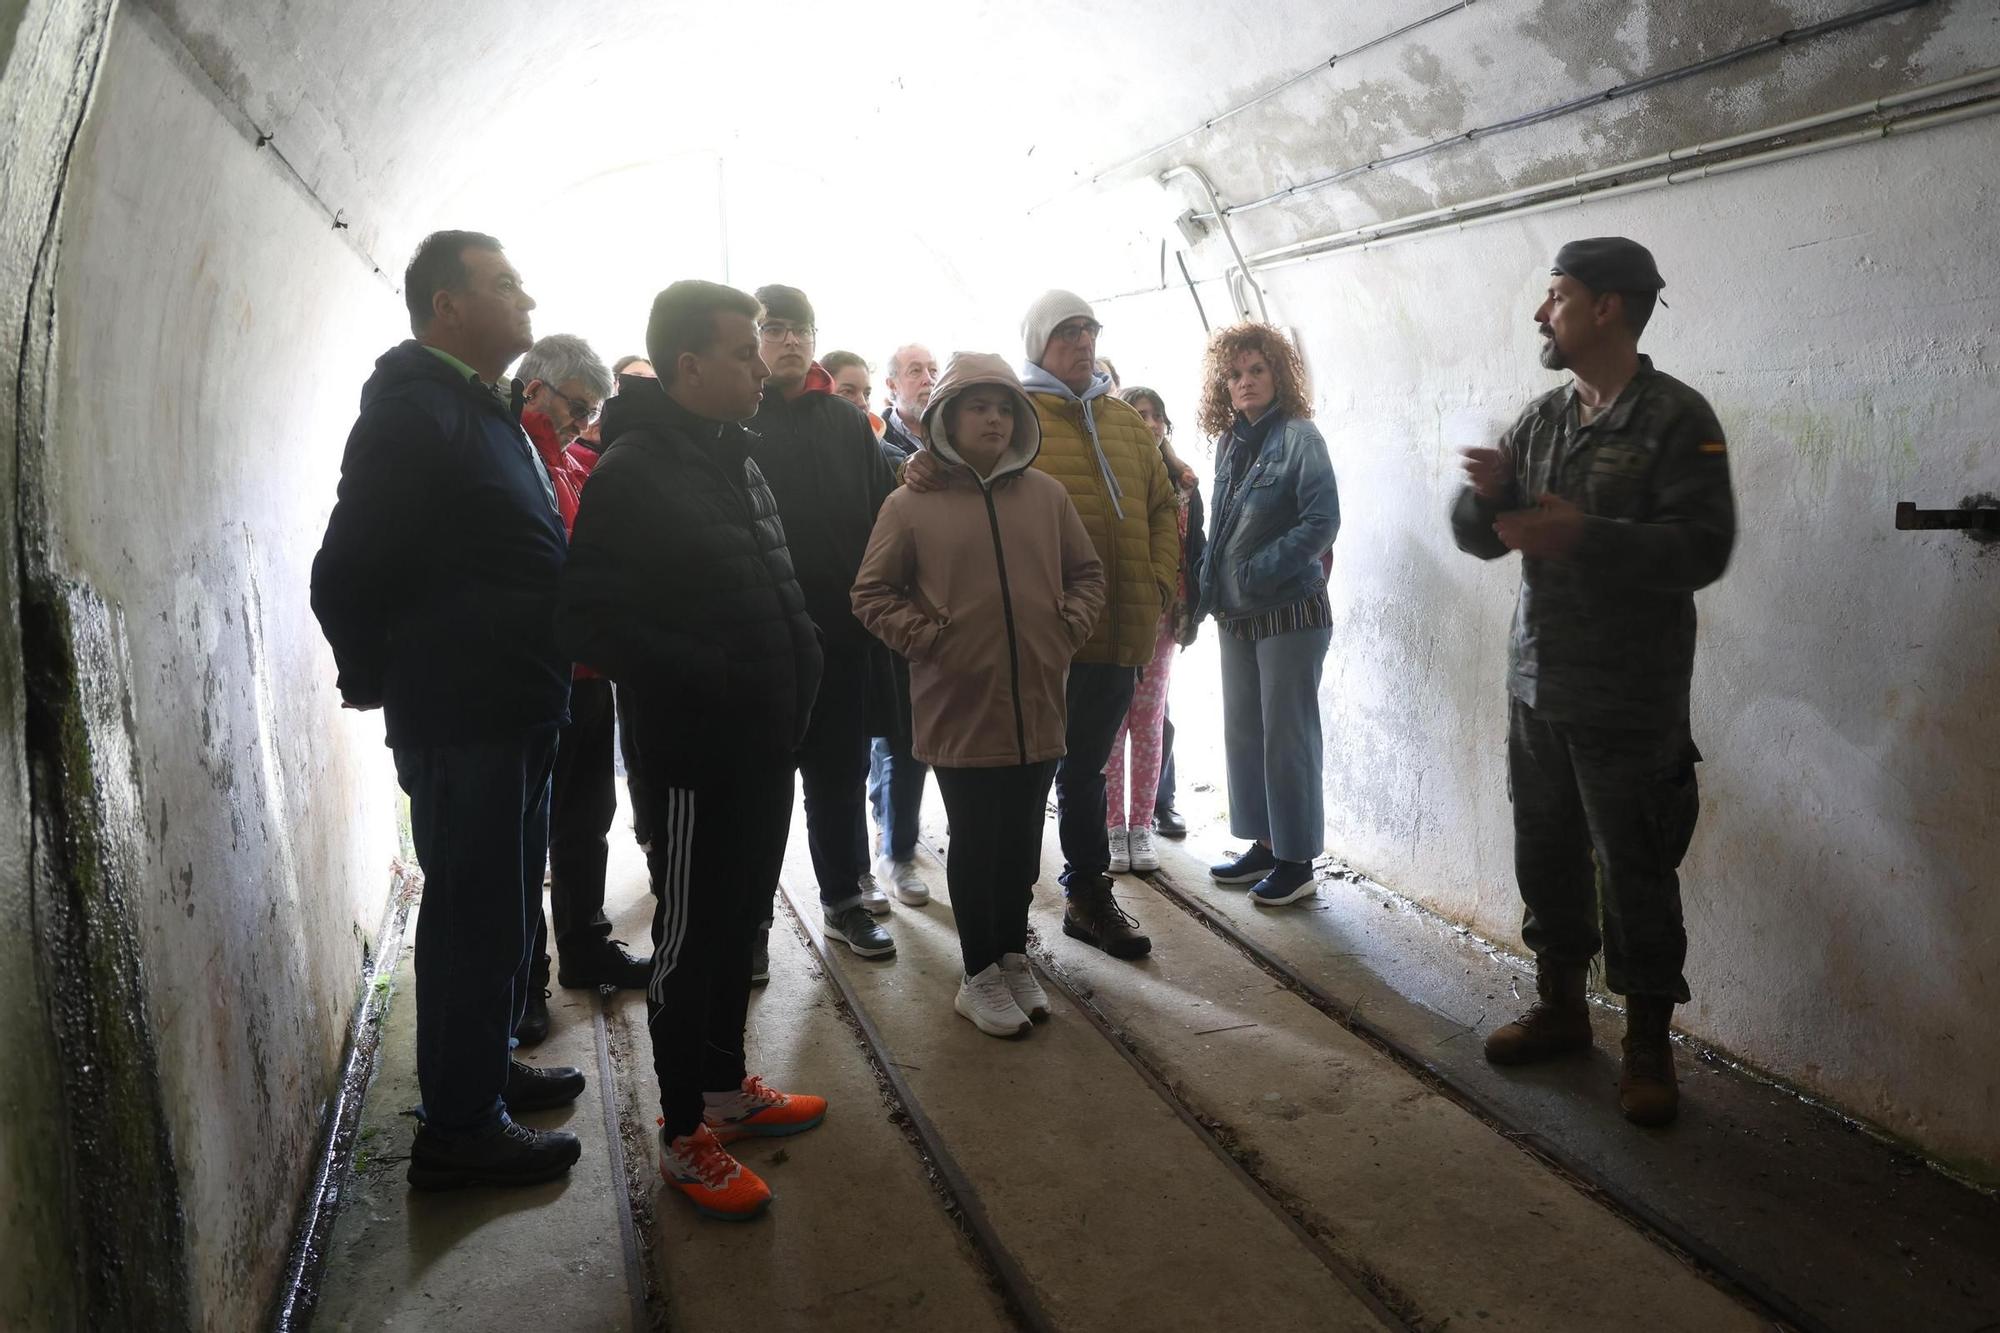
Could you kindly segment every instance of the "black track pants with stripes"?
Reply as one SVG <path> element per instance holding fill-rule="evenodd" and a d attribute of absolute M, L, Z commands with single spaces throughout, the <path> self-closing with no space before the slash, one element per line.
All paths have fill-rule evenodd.
<path fill-rule="evenodd" d="M 751 760 L 738 756 L 704 755 L 698 764 L 648 765 L 644 796 L 653 849 L 649 861 L 658 895 L 653 928 L 655 951 L 648 993 L 648 1021 L 665 1125 L 671 1138 L 692 1132 L 702 1119 L 703 1092 L 737 1090 L 746 1075 L 744 1033 L 749 995 L 753 936 L 768 906 L 768 886 L 777 880 L 782 866 L 793 806 L 793 761 L 783 754 Z"/>

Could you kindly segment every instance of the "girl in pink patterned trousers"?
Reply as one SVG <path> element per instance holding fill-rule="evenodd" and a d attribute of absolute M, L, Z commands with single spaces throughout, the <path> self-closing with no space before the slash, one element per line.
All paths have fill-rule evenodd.
<path fill-rule="evenodd" d="M 1158 870 L 1159 864 L 1153 836 L 1154 810 L 1163 757 L 1163 733 L 1172 663 L 1176 649 L 1192 643 L 1195 629 L 1189 593 L 1203 544 L 1201 503 L 1194 471 L 1176 457 L 1170 445 L 1171 425 L 1160 396 L 1151 389 L 1133 385 L 1120 395 L 1138 411 L 1153 433 L 1178 496 L 1177 524 L 1181 541 L 1182 557 L 1173 602 L 1162 618 L 1152 659 L 1141 668 L 1134 697 L 1114 743 L 1105 771 L 1111 873 Z M 1129 743 L 1129 783 L 1127 777 L 1127 739 Z"/>

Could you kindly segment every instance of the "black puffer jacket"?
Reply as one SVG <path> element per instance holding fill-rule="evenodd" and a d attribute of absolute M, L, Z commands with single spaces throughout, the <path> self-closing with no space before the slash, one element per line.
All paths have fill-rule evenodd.
<path fill-rule="evenodd" d="M 805 734 L 824 662 L 816 631 L 808 616 L 772 493 L 748 451 L 748 438 L 741 426 L 702 419 L 672 400 L 655 380 L 621 377 L 620 393 L 606 404 L 601 435 L 609 444 L 582 495 L 557 612 L 558 637 L 565 651 L 633 691 L 642 704 L 649 777 L 662 747 L 675 762 L 714 761 L 713 749 L 790 752 Z"/>

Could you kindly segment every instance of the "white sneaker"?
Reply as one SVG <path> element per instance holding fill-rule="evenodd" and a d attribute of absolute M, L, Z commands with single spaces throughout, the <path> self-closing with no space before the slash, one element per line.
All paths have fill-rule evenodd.
<path fill-rule="evenodd" d="M 858 885 L 860 892 L 860 905 L 873 915 L 886 915 L 892 911 L 888 896 L 875 876 L 864 872 L 859 878 Z"/>
<path fill-rule="evenodd" d="M 1046 1020 L 1050 1012 L 1048 997 L 1034 976 L 1025 954 L 1009 953 L 1002 956 L 999 966 L 1008 989 L 1019 1008 L 1033 1021 Z"/>
<path fill-rule="evenodd" d="M 886 857 L 878 857 L 875 863 L 874 876 L 879 881 L 887 881 L 896 900 L 906 905 L 919 907 L 928 904 L 931 898 L 930 890 L 912 861 L 896 861 Z"/>
<path fill-rule="evenodd" d="M 976 976 L 963 978 L 954 1005 L 956 1012 L 969 1020 L 984 1033 L 995 1037 L 1012 1038 L 1024 1035 L 1031 1029 L 1031 1022 L 1016 1001 L 998 963 L 989 966 Z"/>
<path fill-rule="evenodd" d="M 1114 874 L 1125 873 L 1131 868 L 1128 851 L 1128 830 L 1120 828 L 1108 830 L 1109 855 L 1109 872 Z"/>
<path fill-rule="evenodd" d="M 1157 871 L 1160 867 L 1152 829 L 1134 827 L 1129 830 L 1128 845 L 1128 858 L 1131 871 L 1146 872 Z"/>

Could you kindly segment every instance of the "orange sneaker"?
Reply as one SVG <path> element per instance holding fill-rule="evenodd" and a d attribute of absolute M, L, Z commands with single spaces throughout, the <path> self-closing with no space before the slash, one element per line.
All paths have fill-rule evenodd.
<path fill-rule="evenodd" d="M 804 1094 L 785 1094 L 774 1089 L 753 1074 L 744 1080 L 740 1092 L 733 1094 L 709 1094 L 704 1116 L 705 1125 L 721 1143 L 727 1144 L 746 1137 L 776 1137 L 794 1134 L 813 1128 L 823 1120 L 827 1109 L 826 1098 Z"/>
<path fill-rule="evenodd" d="M 663 1127 L 661 1173 L 667 1184 L 685 1195 L 702 1215 L 728 1221 L 748 1221 L 760 1215 L 773 1197 L 766 1183 L 727 1152 L 704 1124 L 688 1135 L 668 1141 Z"/>

